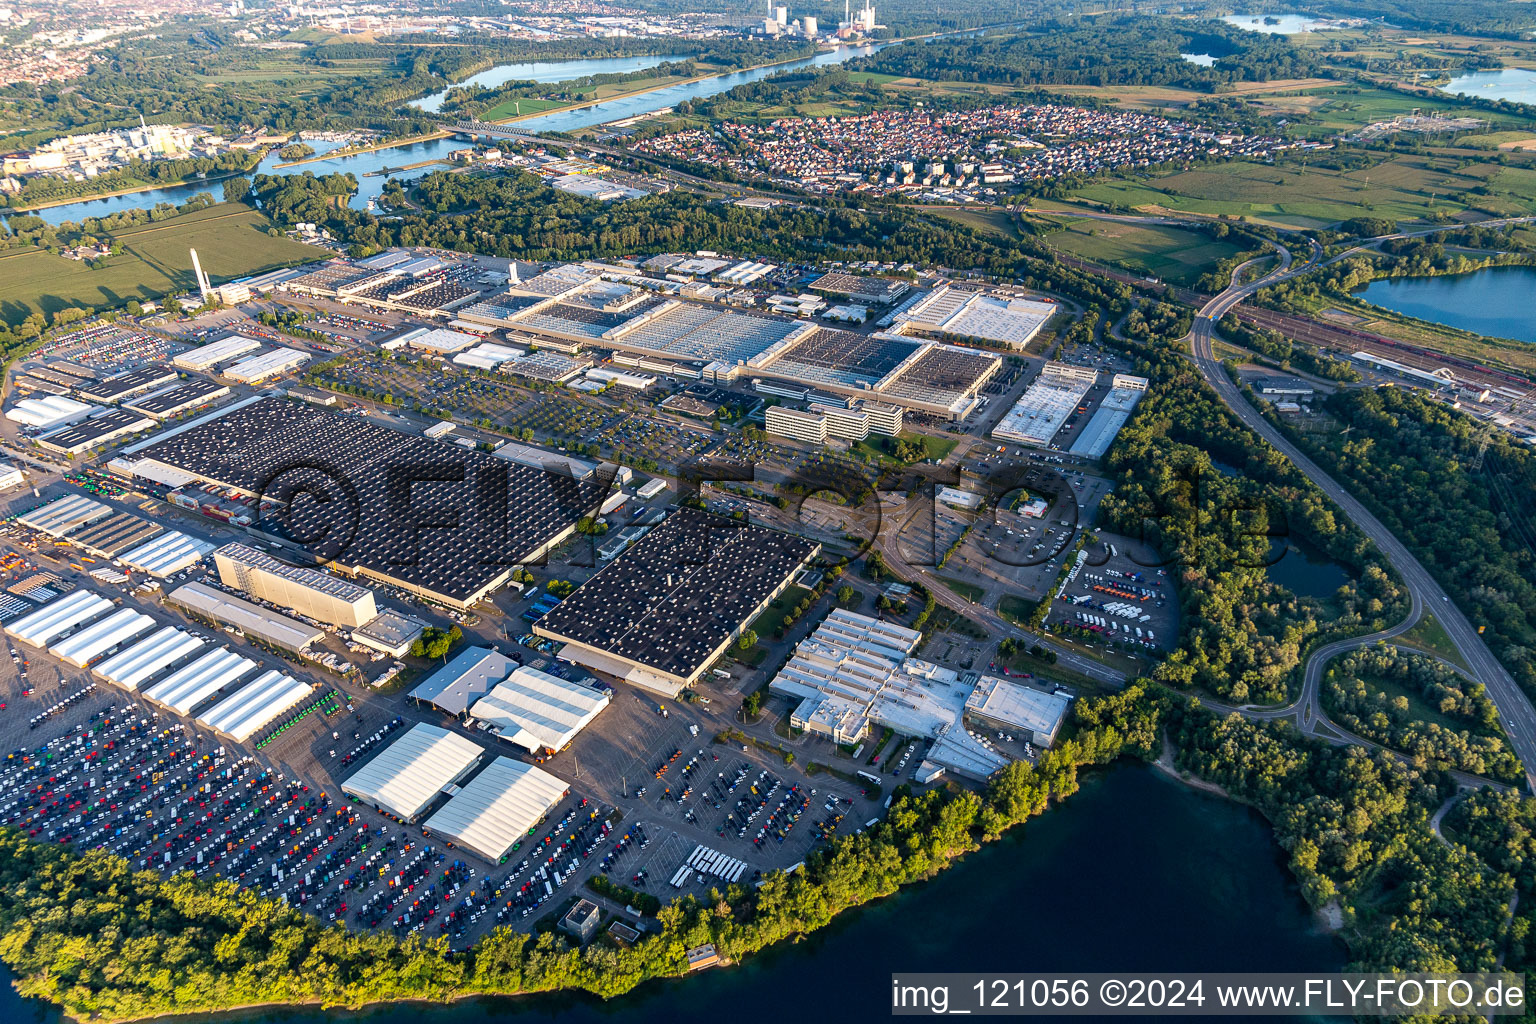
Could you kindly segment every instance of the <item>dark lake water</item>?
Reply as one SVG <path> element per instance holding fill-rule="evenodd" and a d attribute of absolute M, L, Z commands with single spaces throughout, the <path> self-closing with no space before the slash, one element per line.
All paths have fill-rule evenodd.
<path fill-rule="evenodd" d="M 1192 790 L 1144 766 L 1127 764 L 1086 776 L 1081 793 L 925 884 L 844 916 L 806 940 L 774 948 L 739 967 L 649 985 L 613 1002 L 566 996 L 486 1000 L 449 1007 L 387 1007 L 362 1012 L 270 1011 L 238 1015 L 237 1019 L 265 1024 L 328 1024 L 341 1021 L 375 1024 L 461 1024 L 466 1020 L 511 1024 L 675 1024 L 694 1021 L 834 1024 L 886 1018 L 893 971 L 1177 971 L 1340 971 L 1347 957 L 1342 944 L 1316 927 L 1263 817 L 1241 805 Z M 8 988 L 0 991 L 0 1022 L 56 1022 L 57 1014 L 21 1000 Z"/>
<path fill-rule="evenodd" d="M 1349 582 L 1351 577 L 1345 567 L 1332 560 L 1320 549 L 1299 537 L 1277 538 L 1271 550 L 1270 559 L 1275 559 L 1267 568 L 1268 577 L 1298 595 L 1324 600 L 1331 598 L 1339 587 Z"/>
<path fill-rule="evenodd" d="M 1536 344 L 1536 268 L 1514 266 L 1488 268 L 1465 274 L 1430 277 L 1413 277 L 1376 280 L 1354 293 L 1358 298 L 1394 312 L 1487 336 L 1510 339 Z"/>

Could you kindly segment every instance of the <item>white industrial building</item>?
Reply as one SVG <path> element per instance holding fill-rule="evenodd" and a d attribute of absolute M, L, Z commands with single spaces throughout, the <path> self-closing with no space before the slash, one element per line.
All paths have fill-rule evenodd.
<path fill-rule="evenodd" d="M 527 837 L 540 821 L 568 795 L 570 789 L 565 782 L 538 767 L 499 756 L 424 823 L 429 834 L 441 835 L 495 863 L 507 856 L 514 844 Z"/>
<path fill-rule="evenodd" d="M 1049 692 L 993 676 L 982 676 L 965 702 L 967 715 L 987 726 L 1025 734 L 1032 742 L 1042 747 L 1049 747 L 1053 745 L 1072 698 L 1063 692 Z"/>
<path fill-rule="evenodd" d="M 1112 379 L 1111 388 L 1069 450 L 1075 454 L 1097 459 L 1105 454 L 1145 393 L 1149 383 L 1147 378 L 1118 372 Z"/>
<path fill-rule="evenodd" d="M 228 648 L 219 648 L 204 655 L 142 691 L 147 699 L 183 715 L 187 714 L 202 701 L 247 675 L 257 667 L 255 662 L 236 653 Z"/>
<path fill-rule="evenodd" d="M 573 682 L 524 665 L 518 668 L 472 705 L 470 713 L 474 719 L 492 725 L 501 738 L 533 752 L 557 752 L 565 748 L 611 702 L 610 694 L 579 682 Z"/>
<path fill-rule="evenodd" d="M 356 627 L 373 619 L 378 614 L 373 591 L 365 587 L 310 568 L 288 565 L 259 550 L 238 542 L 230 542 L 214 550 L 214 560 L 221 582 L 275 605 L 291 609 L 310 618 L 338 625 Z"/>
<path fill-rule="evenodd" d="M 25 477 L 21 469 L 10 463 L 0 462 L 0 491 L 11 489 L 25 484 Z"/>
<path fill-rule="evenodd" d="M 980 292 L 966 292 L 942 285 L 895 317 L 898 333 L 930 334 L 945 337 L 989 341 L 1022 350 L 1060 309 L 1054 302 L 998 296 Z"/>
<path fill-rule="evenodd" d="M 80 494 L 69 494 L 16 516 L 17 520 L 21 525 L 41 532 L 50 537 L 58 537 L 79 526 L 111 515 L 112 509 L 104 503 L 86 497 Z"/>
<path fill-rule="evenodd" d="M 141 635 L 153 627 L 154 621 L 151 617 L 128 607 L 123 607 L 62 639 L 49 648 L 50 652 L 63 661 L 78 668 L 84 668 L 96 659 L 122 644 Z"/>
<path fill-rule="evenodd" d="M 925 759 L 974 779 L 985 779 L 1008 763 L 1007 758 L 990 750 L 966 732 L 961 723 L 973 688 L 955 671 L 911 656 L 922 636 L 917 630 L 843 609 L 834 609 L 810 636 L 797 645 L 790 659 L 770 683 L 770 691 L 799 700 L 790 717 L 791 726 L 846 744 L 859 743 L 873 727 L 888 728 L 899 734 L 933 741 Z"/>
<path fill-rule="evenodd" d="M 269 670 L 198 716 L 197 721 L 236 742 L 244 742 L 259 730 L 305 698 L 313 688 L 311 684 L 293 678 L 277 670 Z"/>
<path fill-rule="evenodd" d="M 468 739 L 443 728 L 425 723 L 417 723 L 340 785 L 343 791 L 405 821 L 414 820 L 444 791 L 464 777 L 480 759 L 484 749 Z"/>
<path fill-rule="evenodd" d="M 92 672 L 99 677 L 129 690 L 137 690 L 144 682 L 178 661 L 206 646 L 203 638 L 174 626 L 166 626 L 143 640 L 97 664 Z"/>
<path fill-rule="evenodd" d="M 443 328 L 433 328 L 426 330 L 420 330 L 401 339 L 410 348 L 440 356 L 458 352 L 482 342 L 481 336 Z"/>
<path fill-rule="evenodd" d="M 21 617 L 6 626 L 5 631 L 14 638 L 33 647 L 42 648 L 112 608 L 112 602 L 99 594 L 82 589 L 54 599 L 39 609 Z"/>
<path fill-rule="evenodd" d="M 1022 395 L 991 432 L 991 437 L 1042 447 L 1051 443 L 1082 402 L 1097 379 L 1095 369 L 1049 361 L 1043 368 L 1039 376 Z"/>
<path fill-rule="evenodd" d="M 27 398 L 15 403 L 5 414 L 8 419 L 38 430 L 50 430 L 78 422 L 101 410 L 100 406 L 80 402 L 61 395 L 51 395 L 44 398 Z"/>
<path fill-rule="evenodd" d="M 222 372 L 224 376 L 239 383 L 253 384 L 296 369 L 307 363 L 311 358 L 309 354 L 299 350 L 279 347 L 267 352 L 240 361 Z"/>
<path fill-rule="evenodd" d="M 642 501 L 647 501 L 665 491 L 668 485 L 665 479 L 658 477 L 650 480 L 636 489 L 636 497 Z"/>
<path fill-rule="evenodd" d="M 492 370 L 504 363 L 521 358 L 526 354 L 526 350 L 490 342 L 486 342 L 466 351 L 454 355 L 453 360 L 455 364 L 473 369 Z"/>
<path fill-rule="evenodd" d="M 436 671 L 410 692 L 412 699 L 432 704 L 448 714 L 461 715 L 476 701 L 518 667 L 518 662 L 492 649 L 484 647 L 466 647 L 450 662 Z"/>
<path fill-rule="evenodd" d="M 181 369 L 196 371 L 207 371 L 218 365 L 259 349 L 262 345 L 258 340 L 235 334 L 179 354 L 172 361 L 174 366 Z"/>
<path fill-rule="evenodd" d="M 169 577 L 198 562 L 216 547 L 210 543 L 172 529 L 143 544 L 119 555 L 124 564 L 162 578 Z"/>
<path fill-rule="evenodd" d="M 324 635 L 322 631 L 299 620 L 271 611 L 260 606 L 202 583 L 194 581 L 180 586 L 167 595 L 168 600 L 217 623 L 233 626 L 242 632 L 279 647 L 294 651 L 301 651 Z"/>

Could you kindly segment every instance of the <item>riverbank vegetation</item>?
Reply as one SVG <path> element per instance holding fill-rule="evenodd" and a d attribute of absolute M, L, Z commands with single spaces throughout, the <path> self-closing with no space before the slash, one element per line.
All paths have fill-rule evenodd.
<path fill-rule="evenodd" d="M 1433 658 L 1384 646 L 1351 652 L 1329 666 L 1320 691 L 1322 706 L 1334 722 L 1361 737 L 1405 753 L 1420 769 L 1451 768 L 1517 785 L 1524 772 L 1499 727 L 1498 710 L 1480 685 Z"/>

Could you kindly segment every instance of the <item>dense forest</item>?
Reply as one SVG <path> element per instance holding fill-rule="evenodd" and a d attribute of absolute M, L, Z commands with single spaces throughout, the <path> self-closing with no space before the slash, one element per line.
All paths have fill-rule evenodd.
<path fill-rule="evenodd" d="M 1197 688 L 1235 702 L 1283 702 L 1306 651 L 1325 638 L 1369 632 L 1402 619 L 1408 600 L 1375 547 L 1287 460 L 1240 423 L 1168 342 L 1188 332 L 1190 312 L 1158 306 L 1131 314 L 1124 332 L 1162 345 L 1135 344 L 1141 360 L 1136 371 L 1152 379 L 1147 393 L 1105 457 L 1105 467 L 1115 476 L 1115 489 L 1100 502 L 1099 520 L 1111 530 L 1147 540 L 1164 556 L 1181 598 L 1180 646 L 1154 670 L 1154 678 L 1180 688 Z M 1351 569 L 1355 578 L 1325 603 L 1297 596 L 1268 578 L 1272 538 L 1295 535 L 1308 540 Z M 1213 459 L 1237 469 L 1235 476 L 1219 470 Z"/>
<path fill-rule="evenodd" d="M 1536 521 L 1536 455 L 1505 432 L 1483 427 L 1465 415 L 1407 388 L 1341 390 L 1327 400 L 1326 410 L 1339 421 L 1340 430 L 1293 435 L 1333 477 L 1350 488 L 1411 549 L 1484 634 L 1485 641 L 1529 694 L 1536 694 Z"/>
<path fill-rule="evenodd" d="M 1349 653 L 1330 665 L 1320 692 L 1323 708 L 1335 723 L 1364 738 L 1407 754 L 1419 768 L 1451 768 L 1517 785 L 1524 772 L 1498 725 L 1498 711 L 1480 684 L 1466 679 L 1451 667 L 1432 658 L 1388 645 Z"/>
<path fill-rule="evenodd" d="M 1311 52 L 1298 48 L 1285 36 L 1251 32 L 1215 21 L 1103 15 L 1047 23 L 1017 35 L 994 33 L 890 48 L 851 64 L 851 68 L 934 80 L 978 82 L 1022 86 L 1048 83 L 1097 86 L 1116 85 L 1165 85 L 1214 92 L 1226 83 L 1312 77 L 1328 73 Z M 1182 53 L 1204 53 L 1218 58 L 1207 68 L 1181 58 Z"/>

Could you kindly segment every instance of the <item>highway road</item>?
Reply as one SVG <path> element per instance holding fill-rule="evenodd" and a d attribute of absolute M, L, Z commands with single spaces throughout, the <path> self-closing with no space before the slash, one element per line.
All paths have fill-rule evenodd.
<path fill-rule="evenodd" d="M 1492 653 L 1467 618 L 1408 548 L 1349 492 L 1309 458 L 1252 407 L 1215 356 L 1212 345 L 1216 323 L 1227 312 L 1263 288 L 1316 268 L 1320 250 L 1314 241 L 1312 257 L 1297 265 L 1288 249 L 1278 244 L 1279 265 L 1262 277 L 1246 284 L 1236 282 L 1200 309 L 1188 338 L 1196 367 L 1237 418 L 1286 456 L 1350 518 L 1382 551 L 1410 591 L 1413 609 L 1407 620 L 1384 635 L 1397 635 L 1412 626 L 1425 609 L 1432 609 L 1476 679 L 1483 684 L 1499 712 L 1517 755 L 1526 767 L 1528 787 L 1536 792 L 1536 708 Z M 1383 638 L 1383 634 L 1329 644 L 1314 653 L 1307 667 L 1302 697 L 1292 708 L 1261 712 L 1256 709 L 1239 709 L 1250 715 L 1322 714 L 1315 704 L 1317 687 L 1328 656 Z M 1240 282 L 1245 265 L 1234 270 L 1233 281 Z"/>

